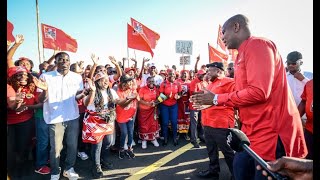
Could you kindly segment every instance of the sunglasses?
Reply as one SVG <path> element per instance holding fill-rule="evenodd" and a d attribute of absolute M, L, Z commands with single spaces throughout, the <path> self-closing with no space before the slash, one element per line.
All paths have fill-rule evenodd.
<path fill-rule="evenodd" d="M 233 68 L 227 68 L 227 70 L 233 70 Z"/>
<path fill-rule="evenodd" d="M 292 62 L 291 64 L 291 62 L 287 62 L 287 65 L 296 65 L 297 63 L 296 62 Z"/>

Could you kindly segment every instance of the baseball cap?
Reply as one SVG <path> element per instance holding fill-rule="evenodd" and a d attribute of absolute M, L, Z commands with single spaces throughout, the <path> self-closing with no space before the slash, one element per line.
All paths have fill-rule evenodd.
<path fill-rule="evenodd" d="M 295 62 L 301 59 L 302 59 L 302 54 L 301 53 L 297 51 L 292 51 L 294 52 L 290 52 L 287 56 L 287 62 Z"/>
<path fill-rule="evenodd" d="M 211 67 L 215 67 L 220 69 L 224 71 L 224 67 L 222 62 L 214 62 L 206 65 L 207 68 Z"/>
<path fill-rule="evenodd" d="M 120 83 L 125 83 L 134 79 L 127 74 L 126 75 L 122 75 L 120 78 Z"/>

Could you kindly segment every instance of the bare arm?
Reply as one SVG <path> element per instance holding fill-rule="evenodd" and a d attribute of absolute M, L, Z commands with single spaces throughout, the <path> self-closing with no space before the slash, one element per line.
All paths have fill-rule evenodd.
<path fill-rule="evenodd" d="M 144 66 L 146 61 L 147 62 L 151 60 L 147 58 L 143 58 L 142 66 L 139 77 L 137 78 L 142 79 L 142 75 L 144 71 Z"/>
<path fill-rule="evenodd" d="M 41 93 L 38 97 L 38 101 L 43 103 L 47 100 L 48 96 L 48 91 L 46 90 L 42 92 Z"/>
<path fill-rule="evenodd" d="M 116 68 L 117 74 L 114 75 L 113 78 L 116 82 L 122 75 L 122 70 L 119 64 L 118 64 L 113 56 L 109 56 L 109 58 L 112 64 L 114 64 Z"/>
<path fill-rule="evenodd" d="M 200 55 L 198 55 L 198 58 L 197 56 L 196 61 L 194 69 L 195 73 L 199 72 L 198 71 L 197 67 L 198 65 L 198 63 L 200 59 Z"/>
<path fill-rule="evenodd" d="M 123 70 L 125 69 L 125 60 L 127 60 L 127 58 L 122 58 L 122 62 Z"/>
<path fill-rule="evenodd" d="M 130 59 L 134 62 L 134 68 L 137 69 L 137 60 L 133 58 Z"/>
<path fill-rule="evenodd" d="M 58 50 L 54 50 L 54 53 L 53 54 L 47 61 L 48 64 L 52 64 L 55 58 L 55 55 L 60 51 Z"/>
<path fill-rule="evenodd" d="M 15 43 L 9 50 L 7 53 L 7 68 L 13 67 L 15 66 L 13 60 L 13 56 L 15 53 L 18 47 L 24 42 L 24 38 L 22 34 L 21 36 L 20 34 L 16 36 Z"/>
<path fill-rule="evenodd" d="M 300 105 L 299 103 L 298 108 L 300 116 L 300 117 L 304 115 L 305 113 L 306 101 L 305 100 L 301 100 Z"/>
<path fill-rule="evenodd" d="M 88 78 L 86 78 L 86 80 L 89 86 L 89 90 L 88 88 L 89 92 L 88 95 L 85 97 L 84 102 L 83 100 L 85 106 L 87 106 L 93 103 L 95 95 L 96 87 L 92 84 L 94 84 L 92 80 Z"/>
<path fill-rule="evenodd" d="M 94 53 L 93 55 L 92 53 L 91 58 L 94 64 L 93 65 L 90 70 L 90 72 L 88 76 L 88 78 L 92 79 L 97 66 L 98 65 L 99 57 L 96 57 Z"/>

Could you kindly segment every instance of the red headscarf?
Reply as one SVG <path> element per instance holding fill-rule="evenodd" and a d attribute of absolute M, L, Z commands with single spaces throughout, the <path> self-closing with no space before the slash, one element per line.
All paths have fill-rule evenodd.
<path fill-rule="evenodd" d="M 18 73 L 23 72 L 29 73 L 29 71 L 23 66 L 13 66 L 15 67 L 11 67 L 7 70 L 7 74 L 8 78 L 9 78 Z"/>

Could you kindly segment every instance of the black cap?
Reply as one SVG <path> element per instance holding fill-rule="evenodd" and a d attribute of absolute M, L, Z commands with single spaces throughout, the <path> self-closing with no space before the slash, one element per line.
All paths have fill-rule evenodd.
<path fill-rule="evenodd" d="M 222 62 L 214 62 L 206 65 L 207 68 L 212 67 L 216 67 L 224 71 L 224 66 Z"/>
<path fill-rule="evenodd" d="M 125 83 L 130 81 L 134 79 L 127 74 L 126 75 L 122 75 L 120 78 L 120 83 Z"/>
<path fill-rule="evenodd" d="M 287 63 L 288 61 L 291 62 L 295 62 L 301 59 L 302 59 L 302 54 L 301 53 L 297 51 L 292 51 L 294 52 L 290 52 L 287 56 Z"/>

